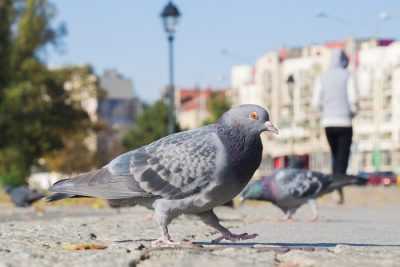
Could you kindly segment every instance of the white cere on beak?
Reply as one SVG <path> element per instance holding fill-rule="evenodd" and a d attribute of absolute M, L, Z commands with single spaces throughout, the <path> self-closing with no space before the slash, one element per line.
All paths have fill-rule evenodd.
<path fill-rule="evenodd" d="M 266 121 L 268 122 L 265 122 L 266 131 L 269 131 L 274 133 L 278 135 L 279 133 L 279 129 L 273 125 L 270 121 Z"/>

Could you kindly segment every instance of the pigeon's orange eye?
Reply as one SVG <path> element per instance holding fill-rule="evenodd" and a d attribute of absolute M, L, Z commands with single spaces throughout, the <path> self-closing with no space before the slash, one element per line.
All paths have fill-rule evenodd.
<path fill-rule="evenodd" d="M 249 118 L 254 120 L 258 120 L 258 116 L 257 112 L 252 112 L 249 114 Z"/>

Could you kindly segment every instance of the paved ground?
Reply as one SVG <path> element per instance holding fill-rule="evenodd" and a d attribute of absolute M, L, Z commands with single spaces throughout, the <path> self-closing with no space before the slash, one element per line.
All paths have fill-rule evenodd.
<path fill-rule="evenodd" d="M 223 224 L 230 227 L 234 232 L 256 232 L 260 235 L 250 242 L 214 244 L 207 242 L 215 236 L 210 229 L 196 219 L 188 217 L 181 217 L 172 224 L 170 230 L 176 239 L 191 239 L 197 242 L 195 246 L 178 248 L 156 249 L 150 248 L 150 242 L 159 235 L 158 228 L 150 218 L 151 212 L 138 207 L 118 211 L 106 208 L 96 209 L 87 206 L 71 207 L 46 207 L 44 211 L 40 208 L 20 209 L 11 208 L 7 205 L 0 205 L 0 267 L 7 266 L 114 266 L 259 266 L 299 267 L 304 266 L 400 266 L 400 188 L 357 188 L 348 191 L 349 200 L 346 206 L 338 207 L 332 203 L 331 197 L 321 200 L 321 220 L 315 224 L 303 221 L 310 215 L 308 207 L 302 208 L 296 216 L 302 221 L 291 223 L 283 223 L 276 221 L 281 215 L 279 211 L 270 205 L 253 202 L 234 210 L 227 208 L 218 208 L 216 212 L 223 220 Z M 86 243 L 107 246 L 102 250 L 73 251 L 72 246 Z"/>

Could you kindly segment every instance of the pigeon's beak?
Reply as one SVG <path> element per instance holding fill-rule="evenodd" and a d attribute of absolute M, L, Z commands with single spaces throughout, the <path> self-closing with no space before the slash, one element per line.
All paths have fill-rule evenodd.
<path fill-rule="evenodd" d="M 272 132 L 278 135 L 279 133 L 279 129 L 273 125 L 270 121 L 268 121 L 264 123 L 265 127 L 265 130 L 268 131 Z"/>

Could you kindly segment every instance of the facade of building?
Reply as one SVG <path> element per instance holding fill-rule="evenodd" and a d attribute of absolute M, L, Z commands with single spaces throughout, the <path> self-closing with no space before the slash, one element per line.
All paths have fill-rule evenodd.
<path fill-rule="evenodd" d="M 382 46 L 377 46 L 372 43 L 365 43 L 359 53 L 358 60 L 357 74 L 359 86 L 360 104 L 360 113 L 356 116 L 354 121 L 355 133 L 355 143 L 352 164 L 352 169 L 361 169 L 367 171 L 372 171 L 376 169 L 385 170 L 400 171 L 400 72 L 400 42 L 395 42 L 388 45 Z"/>
<path fill-rule="evenodd" d="M 284 49 L 267 53 L 258 60 L 254 66 L 240 66 L 232 68 L 232 100 L 234 105 L 249 103 L 258 104 L 268 108 L 274 123 L 280 128 L 279 136 L 263 135 L 263 142 L 265 146 L 263 162 L 261 172 L 267 171 L 275 167 L 284 166 L 287 161 L 287 157 L 292 155 L 305 156 L 309 167 L 316 170 L 329 171 L 331 162 L 329 153 L 329 149 L 324 132 L 320 125 L 319 113 L 311 107 L 313 88 L 315 80 L 328 66 L 330 57 L 330 48 L 343 48 L 351 58 L 350 68 L 359 81 L 360 95 L 360 112 L 354 121 L 354 144 L 349 171 L 354 173 L 362 170 L 371 171 L 375 169 L 384 170 L 393 170 L 396 166 L 400 166 L 398 149 L 399 137 L 400 114 L 395 101 L 399 94 L 399 43 L 392 43 L 380 40 L 375 41 L 365 40 L 346 40 L 338 42 L 331 42 L 321 45 L 313 45 L 302 48 Z M 373 133 L 372 128 L 377 130 Z"/>
<path fill-rule="evenodd" d="M 71 74 L 71 78 L 65 82 L 64 86 L 65 90 L 71 94 L 71 98 L 78 103 L 80 103 L 82 109 L 87 112 L 88 115 L 91 122 L 97 122 L 98 120 L 97 107 L 98 109 L 98 77 L 94 74 L 89 71 L 87 66 L 83 66 L 81 67 L 77 67 Z M 97 137 L 94 132 L 90 132 L 84 141 L 84 142 L 90 152 L 96 152 L 97 148 Z"/>
<path fill-rule="evenodd" d="M 115 130 L 124 131 L 132 126 L 138 113 L 140 112 L 141 108 L 140 102 L 134 94 L 134 90 L 132 81 L 123 77 L 122 75 L 115 70 L 106 70 L 100 78 L 100 86 L 105 92 L 105 97 L 99 102 L 98 113 L 102 121 Z"/>
<path fill-rule="evenodd" d="M 98 108 L 97 112 L 100 120 L 104 126 L 104 130 L 101 131 L 98 136 L 98 144 L 99 154 L 105 155 L 104 161 L 113 156 L 122 152 L 121 141 L 123 137 L 126 133 L 134 124 L 138 115 L 142 110 L 142 105 L 139 99 L 135 95 L 132 81 L 124 77 L 115 70 L 106 70 L 100 78 L 100 86 L 105 91 L 105 95 L 99 102 Z"/>
<path fill-rule="evenodd" d="M 176 91 L 175 96 L 176 114 L 177 120 L 179 124 L 182 129 L 191 129 L 196 128 L 202 126 L 209 117 L 210 113 L 208 109 L 208 100 L 215 94 L 221 97 L 225 97 L 226 90 L 216 90 L 209 88 L 202 89 L 198 88 L 183 88 Z"/>

